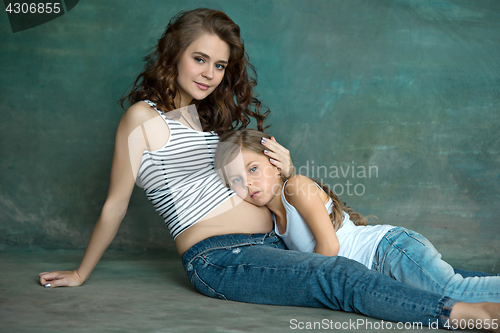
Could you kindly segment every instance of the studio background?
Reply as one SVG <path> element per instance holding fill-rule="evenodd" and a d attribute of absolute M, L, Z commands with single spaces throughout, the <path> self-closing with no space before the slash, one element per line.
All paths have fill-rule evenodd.
<path fill-rule="evenodd" d="M 257 92 L 264 104 L 272 110 L 267 123 L 273 125 L 269 130 L 291 153 L 295 166 L 310 175 L 320 170 L 322 180 L 335 188 L 341 199 L 363 215 L 375 214 L 381 223 L 407 227 L 425 235 L 453 266 L 500 273 L 500 223 L 500 167 L 500 1 L 353 0 L 214 1 L 88 1 L 84 0 L 66 14 L 45 24 L 13 34 L 6 13 L 0 15 L 0 250 L 84 249 L 107 196 L 116 128 L 124 112 L 117 103 L 144 66 L 142 59 L 156 43 L 169 21 L 178 11 L 204 7 L 223 10 L 240 26 L 248 55 L 258 74 Z M 142 188 L 135 187 L 126 216 L 110 248 L 132 251 L 155 250 L 175 252 L 175 246 L 162 219 L 147 199 Z"/>

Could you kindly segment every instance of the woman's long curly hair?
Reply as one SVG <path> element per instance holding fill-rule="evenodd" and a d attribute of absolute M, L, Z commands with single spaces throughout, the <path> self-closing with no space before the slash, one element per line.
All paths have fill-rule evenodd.
<path fill-rule="evenodd" d="M 204 131 L 214 131 L 219 134 L 231 129 L 244 128 L 250 123 L 250 117 L 255 117 L 258 129 L 263 131 L 263 123 L 270 111 L 260 113 L 261 103 L 254 95 L 252 90 L 257 83 L 255 69 L 249 62 L 240 33 L 240 28 L 224 12 L 205 8 L 199 8 L 191 11 L 182 11 L 170 20 L 165 31 L 151 53 L 143 59 L 146 63 L 144 70 L 137 78 L 133 84 L 132 91 L 120 100 L 121 108 L 126 99 L 132 104 L 145 99 L 150 100 L 157 104 L 157 108 L 165 112 L 172 111 L 179 107 L 174 105 L 174 100 L 179 92 L 178 84 L 176 79 L 178 75 L 177 63 L 183 53 L 191 43 L 204 33 L 216 35 L 230 46 L 230 55 L 223 79 L 217 88 L 206 99 L 194 101 L 202 127 Z M 247 72 L 247 68 L 253 73 L 251 77 Z"/>
<path fill-rule="evenodd" d="M 230 131 L 221 135 L 214 159 L 215 166 L 226 185 L 229 186 L 226 175 L 224 173 L 224 166 L 228 164 L 240 153 L 241 149 L 245 149 L 251 152 L 264 155 L 264 147 L 260 142 L 262 137 L 270 139 L 270 135 L 266 133 L 252 129 L 244 129 L 242 130 Z M 333 201 L 332 213 L 329 215 L 336 231 L 340 228 L 344 219 L 343 215 L 343 211 L 349 215 L 351 221 L 356 225 L 367 225 L 367 219 L 347 206 L 345 202 L 340 201 L 336 194 L 325 184 L 319 181 L 313 180 L 324 190 Z M 283 181 L 286 181 L 286 178 L 282 177 Z"/>

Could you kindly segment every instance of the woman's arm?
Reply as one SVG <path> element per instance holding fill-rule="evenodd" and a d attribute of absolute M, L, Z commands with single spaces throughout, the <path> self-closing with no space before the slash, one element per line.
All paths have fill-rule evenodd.
<path fill-rule="evenodd" d="M 119 123 L 115 139 L 115 143 L 108 195 L 99 218 L 95 226 L 86 249 L 84 256 L 78 269 L 73 271 L 58 271 L 38 274 L 42 285 L 50 284 L 50 287 L 67 286 L 80 286 L 87 280 L 103 254 L 114 238 L 127 210 L 128 205 L 135 183 L 135 177 L 141 161 L 143 150 L 147 147 L 141 127 L 150 120 L 155 121 L 148 106 L 143 103 L 136 103 L 128 109 Z"/>
<path fill-rule="evenodd" d="M 304 218 L 316 241 L 317 244 L 314 252 L 327 256 L 336 256 L 339 251 L 339 242 L 332 222 L 327 211 L 321 194 L 323 193 L 312 180 L 307 177 L 300 175 L 295 175 L 289 179 L 286 184 L 285 193 L 288 201 L 296 208 L 300 215 Z"/>

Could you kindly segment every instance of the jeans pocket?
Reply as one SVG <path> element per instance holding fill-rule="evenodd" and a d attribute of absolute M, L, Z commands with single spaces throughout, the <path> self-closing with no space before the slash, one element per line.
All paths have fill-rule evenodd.
<path fill-rule="evenodd" d="M 406 230 L 405 232 L 407 235 L 409 237 L 413 239 L 419 243 L 424 246 L 429 246 L 427 245 L 431 244 L 429 240 L 420 234 L 416 232 L 410 230 Z"/>
<path fill-rule="evenodd" d="M 194 287 L 201 293 L 207 296 L 214 298 L 223 299 L 227 300 L 227 298 L 222 294 L 217 292 L 201 279 L 196 270 L 192 274 L 191 278 L 191 282 Z"/>

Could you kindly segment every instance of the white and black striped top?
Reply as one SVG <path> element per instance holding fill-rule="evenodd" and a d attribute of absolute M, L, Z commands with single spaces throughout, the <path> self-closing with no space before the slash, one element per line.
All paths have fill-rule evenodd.
<path fill-rule="evenodd" d="M 174 239 L 185 230 L 193 225 L 227 199 L 236 194 L 222 183 L 214 168 L 214 157 L 219 138 L 215 132 L 202 132 L 194 130 L 173 119 L 167 118 L 163 112 L 155 108 L 155 103 L 145 100 L 149 104 L 156 110 L 165 121 L 170 130 L 170 137 L 164 146 L 156 150 L 144 150 L 138 175 L 138 180 L 145 191 L 147 197 L 153 204 L 156 209 L 163 218 L 170 232 Z"/>

